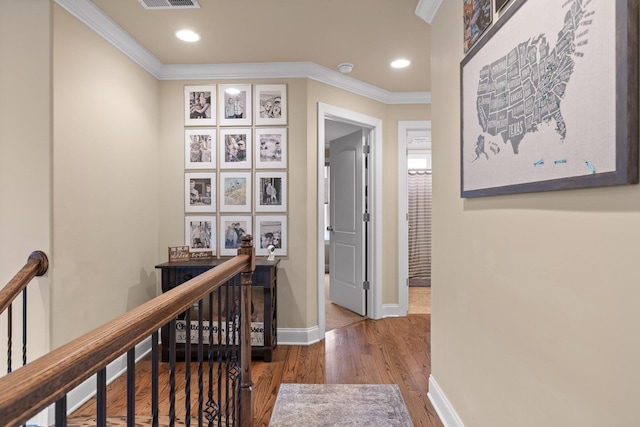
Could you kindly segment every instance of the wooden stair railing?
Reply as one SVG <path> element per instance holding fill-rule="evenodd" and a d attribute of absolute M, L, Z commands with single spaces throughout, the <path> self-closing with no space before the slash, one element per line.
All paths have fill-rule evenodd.
<path fill-rule="evenodd" d="M 58 409 L 66 409 L 66 394 L 92 376 L 104 370 L 107 365 L 153 334 L 157 334 L 158 329 L 168 323 L 226 282 L 240 274 L 241 278 L 240 307 L 240 392 L 239 417 L 241 427 L 247 427 L 253 425 L 253 386 L 250 369 L 251 357 L 251 277 L 255 267 L 255 252 L 250 235 L 244 235 L 237 256 L 221 264 L 113 320 L 0 378 L 0 425 L 4 427 L 19 426 L 50 405 L 56 402 L 56 425 L 66 425 L 66 415 L 59 417 Z"/>
<path fill-rule="evenodd" d="M 48 269 L 48 259 L 45 253 L 41 251 L 34 251 L 29 256 L 27 262 L 13 278 L 9 281 L 7 285 L 0 290 L 0 316 L 7 311 L 7 372 L 12 372 L 13 322 L 13 313 L 12 304 L 22 292 L 22 359 L 23 365 L 27 363 L 27 286 L 35 277 L 44 275 Z"/>

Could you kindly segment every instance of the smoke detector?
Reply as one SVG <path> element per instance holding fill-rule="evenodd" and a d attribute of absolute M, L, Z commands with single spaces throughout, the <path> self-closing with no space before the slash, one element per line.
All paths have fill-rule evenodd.
<path fill-rule="evenodd" d="M 338 66 L 339 71 L 342 73 L 348 74 L 349 73 L 353 70 L 354 65 L 351 63 L 340 63 Z"/>
<path fill-rule="evenodd" d="M 178 9 L 197 8 L 201 8 L 197 0 L 138 0 L 141 5 L 146 9 L 151 9 L 155 10 L 160 9 Z"/>

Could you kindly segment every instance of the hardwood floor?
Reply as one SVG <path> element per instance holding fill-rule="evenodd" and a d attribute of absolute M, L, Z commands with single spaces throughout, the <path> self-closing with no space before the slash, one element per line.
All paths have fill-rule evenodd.
<path fill-rule="evenodd" d="M 309 346 L 278 346 L 270 363 L 257 360 L 252 363 L 252 376 L 254 384 L 254 427 L 268 426 L 280 383 L 336 384 L 398 384 L 415 427 L 443 427 L 427 396 L 430 367 L 430 315 L 411 315 L 405 318 L 390 318 L 379 320 L 365 320 L 327 332 L 325 340 Z M 136 371 L 137 400 L 136 412 L 149 417 L 148 399 L 144 395 L 150 388 L 149 362 L 148 358 L 138 363 Z M 108 415 L 115 417 L 126 415 L 125 378 L 120 378 L 108 387 Z M 80 425 L 79 420 L 83 417 L 91 417 L 95 415 L 94 403 L 88 402 L 70 417 L 68 426 Z M 184 415 L 184 391 L 178 391 L 176 413 L 181 419 Z M 161 385 L 168 382 L 167 364 L 161 364 Z M 184 364 L 178 363 L 177 379 L 184 379 Z M 167 401 L 160 401 L 162 415 L 168 413 Z M 198 366 L 193 362 L 191 370 L 195 375 Z"/>

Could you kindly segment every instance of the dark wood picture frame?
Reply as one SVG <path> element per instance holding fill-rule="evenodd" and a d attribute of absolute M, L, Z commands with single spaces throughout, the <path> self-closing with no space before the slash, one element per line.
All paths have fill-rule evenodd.
<path fill-rule="evenodd" d="M 628 18 L 638 16 L 638 0 L 613 0 L 599 3 L 577 0 L 561 3 L 554 0 L 516 0 L 460 63 L 461 96 L 461 198 L 619 185 L 638 183 L 638 20 Z M 599 169 L 598 157 L 575 157 L 568 160 L 543 151 L 537 161 L 526 164 L 528 180 L 519 181 L 519 168 L 490 169 L 485 165 L 492 159 L 498 158 L 500 151 L 514 154 L 514 160 L 524 146 L 538 150 L 549 145 L 549 135 L 556 137 L 566 146 L 565 136 L 579 128 L 582 133 L 594 126 L 585 113 L 594 110 L 611 115 L 611 120 L 601 119 L 603 126 L 597 130 L 606 133 L 607 138 L 597 138 L 591 134 L 574 142 L 574 150 L 597 153 L 606 150 L 608 163 Z M 569 78 L 565 73 L 555 95 L 550 89 L 545 92 L 546 105 L 534 100 L 532 117 L 528 117 L 528 98 L 522 64 L 535 65 L 538 82 L 552 85 L 554 66 L 560 70 L 570 62 Z M 528 16 L 536 7 L 543 8 L 545 14 L 560 13 L 565 23 L 556 32 L 537 35 L 535 20 Z M 611 69 L 604 79 L 593 81 L 605 74 L 596 67 L 574 70 L 574 64 L 584 60 L 586 55 L 595 55 L 602 67 Z M 583 85 L 588 81 L 595 93 L 574 91 L 571 103 L 562 107 L 572 79 Z M 520 89 L 524 107 L 524 115 L 518 118 L 517 97 L 510 97 L 509 90 Z M 542 40 L 548 44 L 545 57 L 535 46 L 535 56 L 528 56 L 532 43 Z M 580 118 L 581 122 L 572 122 L 570 130 L 562 117 L 572 105 L 570 113 Z M 560 166 L 568 162 L 573 170 L 581 169 L 573 175 L 560 176 Z M 572 34 L 568 34 L 570 12 L 581 19 Z M 594 34 L 605 34 L 606 44 L 598 39 L 591 40 Z M 567 44 L 571 47 L 571 59 L 564 58 Z M 512 85 L 513 66 L 520 81 Z M 528 179 L 541 171 L 547 172 L 538 179 Z M 550 134 L 547 127 L 556 125 L 555 133 Z M 530 31 L 522 28 L 524 22 L 533 27 Z M 599 32 L 593 31 L 597 24 L 605 28 Z M 530 88 L 536 97 L 539 86 Z M 537 132 L 546 127 L 546 137 Z M 502 72 L 503 81 L 493 80 Z M 509 37 L 516 29 L 520 37 Z M 602 103 L 596 95 L 605 93 Z M 597 53 L 610 61 L 601 60 Z M 559 115 L 550 116 L 554 109 Z M 576 101 L 576 93 L 583 95 Z M 538 66 L 544 60 L 545 68 Z"/>

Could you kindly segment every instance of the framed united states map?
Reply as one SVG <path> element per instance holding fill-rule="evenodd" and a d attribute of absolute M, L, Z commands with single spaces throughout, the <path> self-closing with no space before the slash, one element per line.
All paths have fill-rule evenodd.
<path fill-rule="evenodd" d="M 461 197 L 470 197 L 638 183 L 638 21 L 627 16 L 638 16 L 638 0 L 517 0 L 461 62 Z"/>

